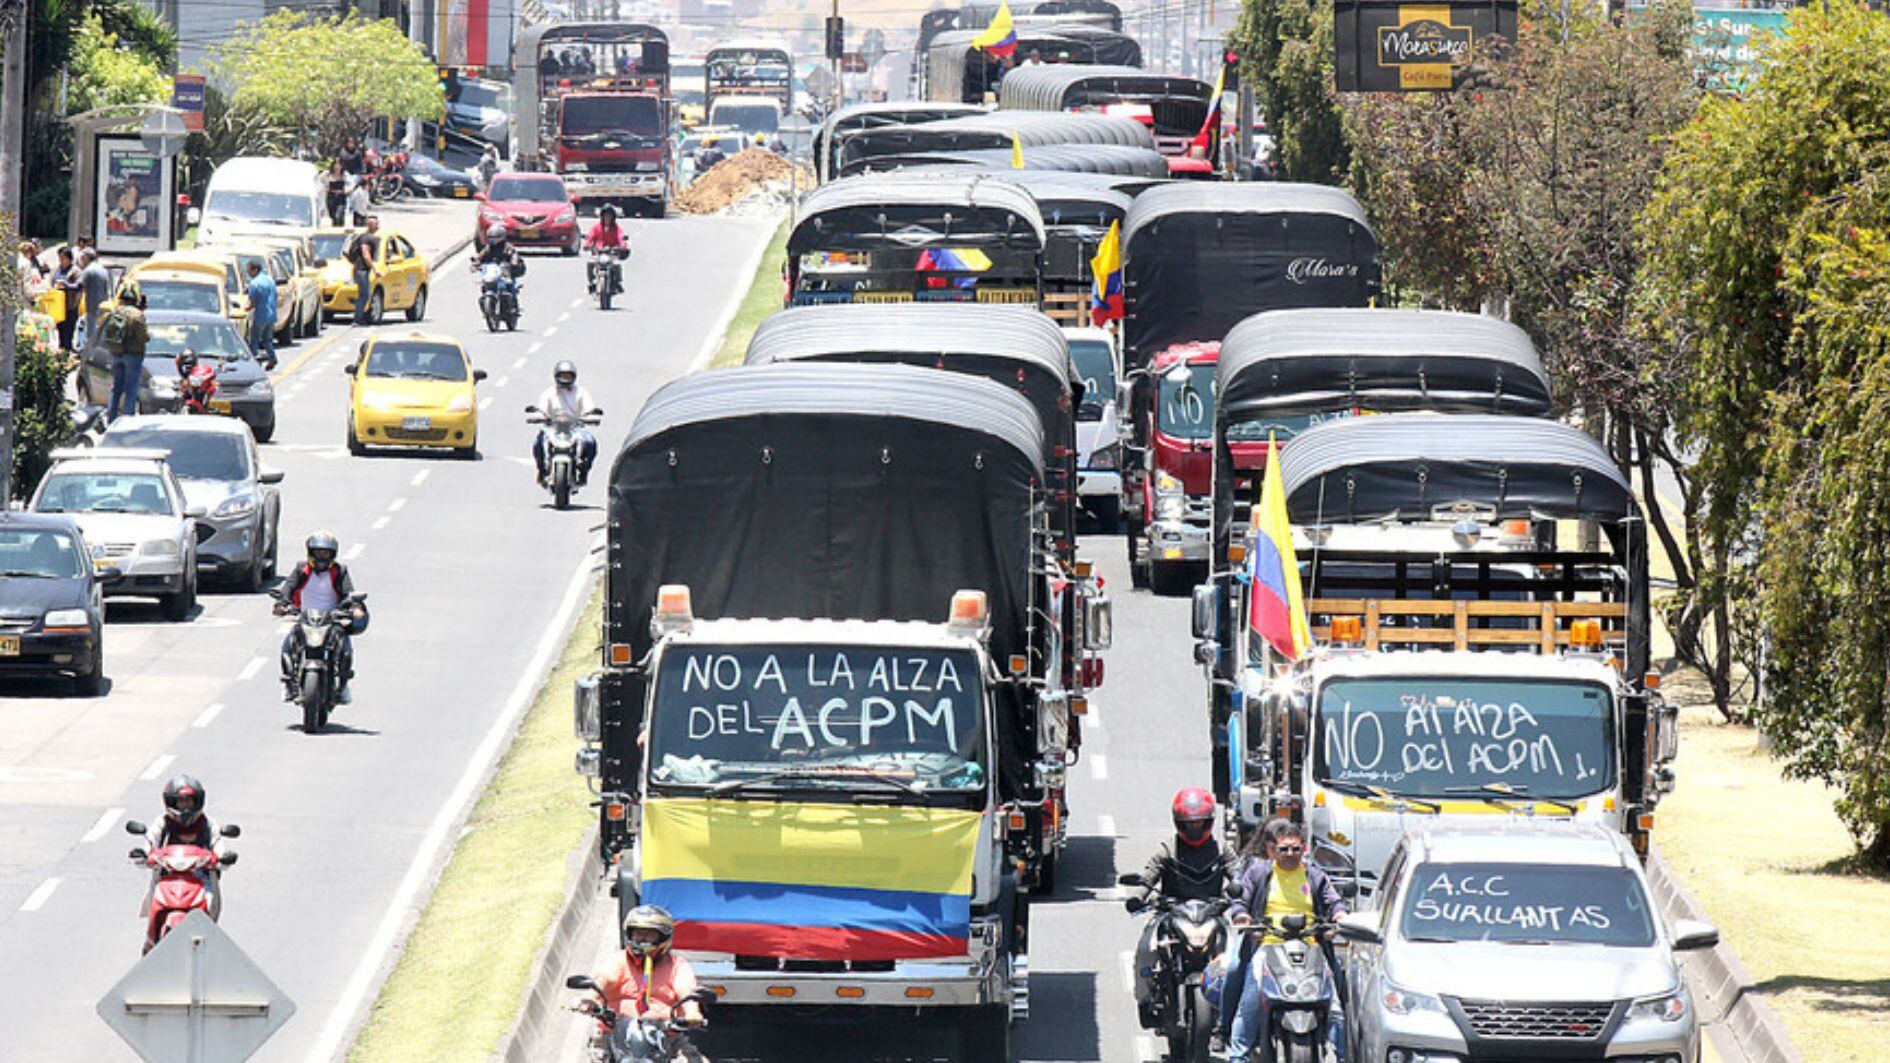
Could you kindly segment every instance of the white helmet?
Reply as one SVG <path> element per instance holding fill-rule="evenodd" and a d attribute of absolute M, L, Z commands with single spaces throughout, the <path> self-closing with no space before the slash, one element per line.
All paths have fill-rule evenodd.
<path fill-rule="evenodd" d="M 506 229 L 503 223 L 499 222 L 493 222 L 488 227 L 486 231 L 486 237 L 489 241 L 503 239 L 506 233 Z"/>

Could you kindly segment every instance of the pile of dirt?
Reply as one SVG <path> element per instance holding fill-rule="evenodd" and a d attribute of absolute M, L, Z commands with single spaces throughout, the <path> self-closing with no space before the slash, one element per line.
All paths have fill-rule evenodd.
<path fill-rule="evenodd" d="M 723 211 L 773 182 L 786 182 L 792 177 L 792 166 L 788 160 L 772 152 L 758 148 L 749 148 L 717 164 L 706 173 L 698 176 L 676 200 L 677 207 L 686 214 L 713 214 Z"/>

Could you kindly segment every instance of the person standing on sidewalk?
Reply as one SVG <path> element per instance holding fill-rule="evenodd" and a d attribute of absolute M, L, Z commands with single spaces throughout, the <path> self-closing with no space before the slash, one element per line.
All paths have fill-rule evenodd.
<path fill-rule="evenodd" d="M 341 227 L 347 224 L 348 177 L 338 158 L 331 165 L 325 179 L 326 207 L 328 217 L 331 225 Z"/>
<path fill-rule="evenodd" d="M 248 278 L 247 291 L 251 313 L 249 342 L 253 354 L 265 369 L 272 369 L 276 366 L 275 336 L 278 307 L 278 289 L 272 277 L 261 268 L 260 262 L 252 260 L 247 267 Z"/>
<path fill-rule="evenodd" d="M 348 210 L 351 217 L 350 221 L 353 226 L 360 227 L 367 223 L 372 209 L 372 200 L 367 179 L 363 177 L 357 177 L 348 198 Z"/>
<path fill-rule="evenodd" d="M 101 326 L 108 348 L 113 354 L 112 392 L 106 415 L 108 423 L 124 415 L 136 415 L 148 337 L 148 330 L 144 312 L 146 301 L 136 281 L 129 281 L 125 286 L 116 305 Z"/>
<path fill-rule="evenodd" d="M 60 349 L 70 356 L 74 351 L 74 338 L 80 311 L 80 304 L 84 291 L 82 272 L 75 263 L 72 250 L 68 247 L 61 247 L 58 252 L 58 263 L 53 277 L 54 286 L 62 295 L 63 312 L 57 326 Z"/>
<path fill-rule="evenodd" d="M 112 280 L 109 272 L 98 259 L 95 247 L 86 246 L 80 251 L 81 277 L 85 307 L 85 335 L 78 342 L 88 346 L 98 338 L 100 324 L 105 314 L 105 304 L 110 298 Z"/>
<path fill-rule="evenodd" d="M 351 267 L 355 288 L 354 312 L 356 325 L 367 325 L 372 323 L 369 316 L 374 268 L 379 256 L 380 239 L 378 235 L 379 221 L 377 216 L 368 213 L 365 218 L 365 231 L 352 236 L 345 250 L 345 256 Z"/>
<path fill-rule="evenodd" d="M 359 142 L 358 138 L 350 136 L 345 139 L 343 146 L 338 153 L 336 161 L 340 164 L 344 173 L 359 178 L 365 174 L 366 165 L 365 152 Z"/>

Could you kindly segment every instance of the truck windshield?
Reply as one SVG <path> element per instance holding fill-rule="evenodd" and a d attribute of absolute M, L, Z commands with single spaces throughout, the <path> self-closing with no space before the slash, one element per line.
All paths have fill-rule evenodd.
<path fill-rule="evenodd" d="M 1321 688 L 1315 729 L 1314 772 L 1316 781 L 1373 785 L 1402 796 L 1475 800 L 1478 787 L 1507 786 L 1524 798 L 1568 798 L 1594 794 L 1614 784 L 1614 759 L 1611 693 L 1598 683 L 1572 680 L 1430 676 L 1335 678 Z"/>
<path fill-rule="evenodd" d="M 851 789 L 871 778 L 920 791 L 971 790 L 984 782 L 983 678 L 977 656 L 970 651 L 862 646 L 688 646 L 665 651 L 654 683 L 649 748 L 652 779 L 659 783 L 713 787 L 750 781 L 760 784 L 787 771 L 795 784 Z"/>
<path fill-rule="evenodd" d="M 1214 413 L 1214 390 L 1216 366 L 1212 363 L 1193 365 L 1178 365 L 1161 374 L 1158 392 L 1158 428 L 1165 435 L 1188 439 L 1206 439 L 1212 436 Z"/>
<path fill-rule="evenodd" d="M 1084 392 L 1082 404 L 1078 411 L 1078 419 L 1088 421 L 1099 420 L 1106 405 L 1114 401 L 1116 385 L 1112 352 L 1109 343 L 1104 340 L 1070 340 L 1069 346 L 1072 359 L 1083 382 Z"/>
<path fill-rule="evenodd" d="M 1358 414 L 1353 408 L 1345 410 L 1294 415 L 1268 417 L 1230 424 L 1227 429 L 1228 440 L 1248 442 L 1266 442 L 1270 439 L 1277 443 L 1282 443 L 1316 425 L 1329 421 L 1348 419 Z"/>
<path fill-rule="evenodd" d="M 1656 941 L 1649 898 L 1635 875 L 1620 867 L 1486 863 L 1427 863 L 1417 866 L 1405 895 L 1401 926 L 1404 938 L 1443 942 L 1477 941 L 1598 945 L 1645 949 Z"/>
<path fill-rule="evenodd" d="M 747 134 L 777 132 L 780 124 L 780 110 L 774 103 L 735 103 L 718 101 L 711 109 L 709 125 L 734 127 Z"/>
<path fill-rule="evenodd" d="M 608 133 L 645 137 L 659 136 L 662 132 L 662 115 L 660 102 L 653 96 L 591 95 L 566 97 L 563 102 L 561 133 L 568 136 L 585 136 Z"/>

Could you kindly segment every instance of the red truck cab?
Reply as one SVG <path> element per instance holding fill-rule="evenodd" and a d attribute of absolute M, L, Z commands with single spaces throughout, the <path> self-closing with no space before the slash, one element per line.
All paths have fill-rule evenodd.
<path fill-rule="evenodd" d="M 557 97 L 554 166 L 580 202 L 612 202 L 646 207 L 645 212 L 660 216 L 668 191 L 667 111 L 658 79 L 596 78 L 587 86 L 568 88 Z"/>

